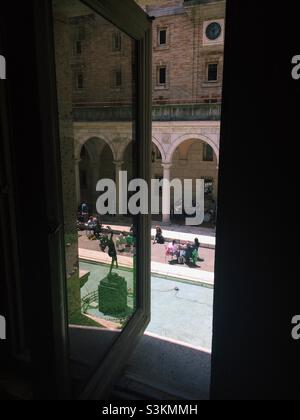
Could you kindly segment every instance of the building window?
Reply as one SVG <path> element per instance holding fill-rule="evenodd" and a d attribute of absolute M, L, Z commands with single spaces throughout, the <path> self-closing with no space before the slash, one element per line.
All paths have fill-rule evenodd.
<path fill-rule="evenodd" d="M 83 89 L 84 89 L 84 77 L 83 73 L 78 73 L 76 77 L 76 88 L 80 90 Z"/>
<path fill-rule="evenodd" d="M 74 46 L 75 53 L 76 55 L 80 55 L 82 54 L 83 46 L 83 42 L 85 39 L 85 28 L 81 26 L 77 28 L 75 42 L 75 48 Z"/>
<path fill-rule="evenodd" d="M 114 32 L 112 38 L 112 50 L 115 51 L 121 51 L 122 46 L 122 42 L 121 33 L 119 32 Z"/>
<path fill-rule="evenodd" d="M 122 72 L 119 68 L 119 70 L 114 70 L 113 75 L 113 81 L 112 86 L 115 88 L 119 88 L 123 85 L 122 84 L 123 75 L 122 77 Z"/>
<path fill-rule="evenodd" d="M 208 64 L 208 81 L 210 82 L 214 82 L 218 80 L 218 64 L 216 63 L 211 63 L 213 64 Z"/>
<path fill-rule="evenodd" d="M 158 45 L 161 46 L 166 46 L 167 44 L 167 29 L 160 29 L 158 33 Z"/>
<path fill-rule="evenodd" d="M 210 145 L 206 144 L 204 144 L 203 153 L 203 161 L 208 162 L 213 162 L 214 160 L 214 153 L 213 149 Z"/>
<path fill-rule="evenodd" d="M 76 44 L 76 48 L 75 46 L 76 53 L 77 55 L 81 55 L 82 53 L 82 45 L 81 41 L 77 41 Z"/>
<path fill-rule="evenodd" d="M 167 67 L 165 66 L 159 66 L 158 69 L 157 74 L 158 72 L 158 85 L 161 86 L 165 86 L 167 83 Z"/>
<path fill-rule="evenodd" d="M 83 26 L 79 26 L 78 29 L 78 40 L 81 41 L 85 40 L 85 28 Z"/>

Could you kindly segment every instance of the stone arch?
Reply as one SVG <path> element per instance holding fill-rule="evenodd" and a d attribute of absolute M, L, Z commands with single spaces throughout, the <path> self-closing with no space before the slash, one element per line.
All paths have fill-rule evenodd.
<path fill-rule="evenodd" d="M 113 142 L 112 142 L 103 136 L 95 136 L 89 137 L 87 136 L 76 141 L 75 150 L 75 158 L 76 160 L 80 159 L 80 158 L 82 147 L 87 145 L 87 143 L 91 143 L 91 141 L 98 141 L 103 142 L 107 145 L 108 145 L 110 149 L 115 160 L 116 160 L 117 154 L 115 150 Z"/>
<path fill-rule="evenodd" d="M 217 158 L 218 163 L 219 161 L 219 147 L 214 140 L 204 135 L 194 134 L 187 134 L 189 135 L 185 135 L 181 136 L 175 140 L 172 144 L 168 153 L 167 154 L 166 159 L 167 157 L 167 162 L 172 162 L 174 154 L 178 147 L 185 142 L 191 140 L 199 140 L 206 143 L 212 147 Z"/>
<path fill-rule="evenodd" d="M 159 141 L 160 140 L 157 140 L 153 135 L 152 137 L 152 143 L 156 145 L 156 146 L 159 150 L 162 156 L 162 163 L 165 163 L 167 161 L 166 158 L 166 153 L 163 147 Z"/>
<path fill-rule="evenodd" d="M 116 150 L 115 161 L 124 161 L 125 154 L 128 148 L 133 141 L 133 139 L 131 138 L 125 138 L 127 139 L 122 138 L 119 142 L 118 139 L 115 139 L 114 142 Z"/>

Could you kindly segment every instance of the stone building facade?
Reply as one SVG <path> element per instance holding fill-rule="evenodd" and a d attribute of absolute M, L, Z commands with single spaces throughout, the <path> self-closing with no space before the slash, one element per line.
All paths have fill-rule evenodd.
<path fill-rule="evenodd" d="M 205 179 L 207 188 L 207 207 L 212 200 L 217 200 L 223 60 L 225 13 L 225 0 L 136 0 L 153 18 L 153 129 L 152 175 L 156 178 Z M 117 178 L 119 170 L 128 170 L 133 173 L 134 157 L 132 153 L 134 141 L 132 122 L 135 98 L 134 85 L 134 42 L 103 19 L 92 13 L 71 18 L 70 22 L 73 50 L 71 61 L 73 76 L 73 106 L 75 149 L 77 201 L 87 200 L 92 206 L 96 201 L 95 187 L 97 180 L 104 177 Z M 163 216 L 166 223 L 170 221 L 168 216 Z"/>

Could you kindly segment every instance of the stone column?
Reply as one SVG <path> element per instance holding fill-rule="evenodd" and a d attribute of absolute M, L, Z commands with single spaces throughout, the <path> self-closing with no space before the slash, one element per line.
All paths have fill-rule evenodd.
<path fill-rule="evenodd" d="M 120 190 L 119 177 L 120 172 L 122 171 L 122 167 L 124 163 L 124 161 L 114 161 L 115 169 L 115 175 L 116 191 L 117 195 L 116 200 L 117 216 L 119 213 L 119 201 L 120 203 L 119 197 L 122 196 L 122 190 Z"/>
<path fill-rule="evenodd" d="M 171 220 L 170 216 L 171 210 L 171 202 L 170 189 L 168 183 L 164 182 L 162 194 L 162 205 L 163 223 L 166 224 L 170 224 Z M 163 170 L 163 180 L 171 182 L 171 173 L 172 163 L 164 163 L 162 164 Z"/>
<path fill-rule="evenodd" d="M 214 189 L 213 193 L 214 199 L 217 203 L 218 195 L 218 181 L 219 171 L 219 167 L 217 164 L 216 171 L 216 175 L 214 185 Z"/>

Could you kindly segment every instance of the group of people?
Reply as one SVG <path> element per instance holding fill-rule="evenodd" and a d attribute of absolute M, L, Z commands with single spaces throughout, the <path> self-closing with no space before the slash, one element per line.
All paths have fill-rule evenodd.
<path fill-rule="evenodd" d="M 172 256 L 170 263 L 188 264 L 192 263 L 196 265 L 197 261 L 204 261 L 199 258 L 199 253 L 200 243 L 197 237 L 193 243 L 177 244 L 177 241 L 175 240 L 169 244 L 166 248 L 166 256 Z M 162 229 L 160 226 L 156 226 L 156 233 L 153 244 L 165 244 L 165 239 L 163 235 Z"/>
<path fill-rule="evenodd" d="M 84 225 L 86 230 L 90 232 L 94 239 L 99 239 L 100 249 L 104 252 L 108 247 L 108 254 L 112 259 L 111 271 L 115 263 L 118 268 L 117 251 L 124 252 L 127 246 L 129 247 L 134 251 L 136 239 L 136 231 L 135 226 L 131 226 L 129 234 L 125 236 L 122 233 L 115 242 L 111 231 L 110 235 L 102 235 L 102 226 L 97 218 L 89 215 L 89 209 L 86 203 L 81 203 L 78 209 L 78 220 Z M 193 263 L 194 265 L 198 261 L 205 261 L 199 258 L 199 252 L 200 244 L 198 238 L 196 238 L 193 243 L 178 244 L 176 240 L 170 243 L 166 248 L 166 256 L 172 256 L 170 263 L 187 264 Z M 162 227 L 156 225 L 156 232 L 153 244 L 165 244 L 166 241 L 163 235 Z"/>
<path fill-rule="evenodd" d="M 187 264 L 192 264 L 196 265 L 197 261 L 202 261 L 204 260 L 199 258 L 199 252 L 200 244 L 198 238 L 195 238 L 194 243 L 186 243 L 182 245 L 178 244 L 175 240 L 168 245 L 166 249 L 166 255 L 172 257 L 170 263 Z"/>

